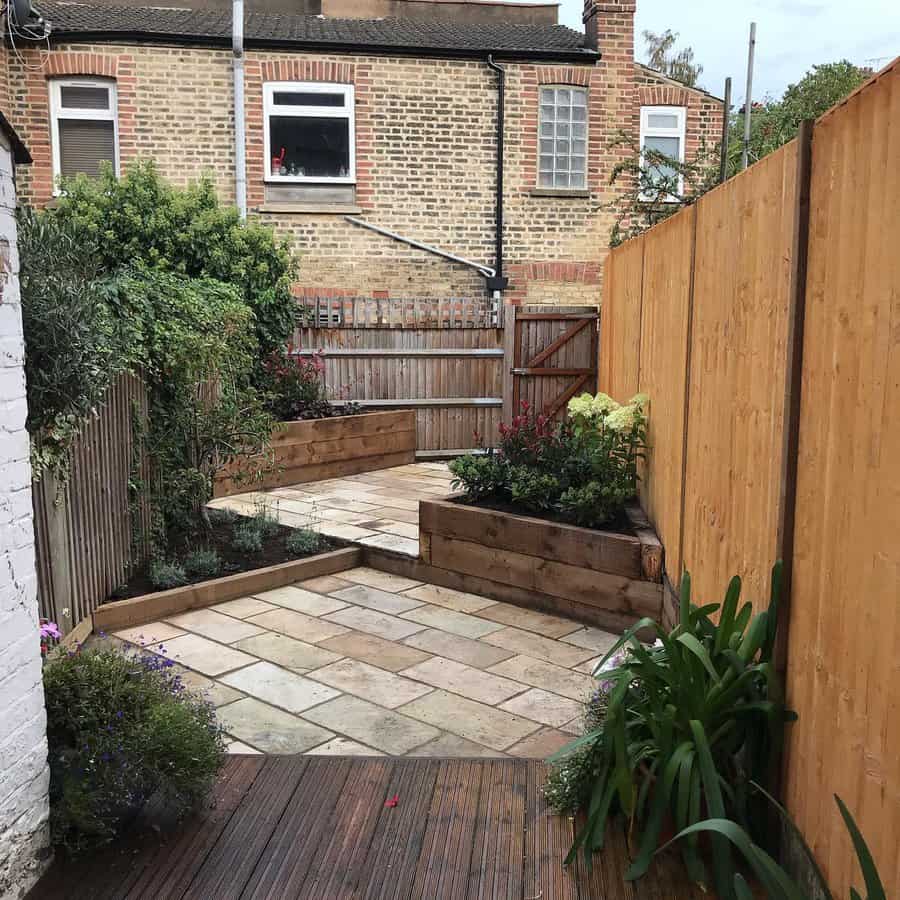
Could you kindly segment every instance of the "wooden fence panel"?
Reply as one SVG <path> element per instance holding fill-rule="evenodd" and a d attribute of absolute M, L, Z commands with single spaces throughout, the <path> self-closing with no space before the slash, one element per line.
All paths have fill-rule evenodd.
<path fill-rule="evenodd" d="M 66 633 L 108 597 L 109 593 L 126 579 L 132 566 L 146 558 L 149 548 L 150 504 L 139 500 L 135 511 L 137 522 L 132 521 L 129 488 L 134 460 L 134 414 L 146 423 L 148 394 L 141 378 L 125 373 L 109 388 L 103 403 L 73 444 L 69 481 L 61 488 L 54 477 L 45 474 L 33 487 L 40 615 L 57 622 Z M 142 478 L 149 478 L 147 459 L 139 459 Z"/>
<path fill-rule="evenodd" d="M 600 332 L 599 383 L 600 389 L 616 399 L 626 399 L 637 392 L 639 379 L 641 332 L 641 309 L 644 249 L 644 238 L 642 236 L 628 241 L 610 252 L 605 263 L 604 292 Z"/>
<path fill-rule="evenodd" d="M 788 649 L 788 699 L 801 716 L 790 732 L 786 785 L 787 805 L 824 868 L 836 896 L 847 896 L 850 883 L 862 886 L 852 848 L 831 794 L 838 793 L 856 818 L 878 862 L 888 897 L 900 896 L 900 663 L 900 295 L 900 81 L 900 68 L 897 63 L 814 126 L 810 223 L 793 584 Z"/>
<path fill-rule="evenodd" d="M 641 471 L 640 495 L 643 508 L 665 541 L 667 571 L 676 578 L 681 570 L 680 547 L 683 510 L 683 473 L 686 418 L 686 399 L 691 291 L 691 271 L 694 240 L 695 209 L 690 207 L 644 235 L 644 261 L 640 353 L 639 389 L 650 397 L 647 460 Z"/>

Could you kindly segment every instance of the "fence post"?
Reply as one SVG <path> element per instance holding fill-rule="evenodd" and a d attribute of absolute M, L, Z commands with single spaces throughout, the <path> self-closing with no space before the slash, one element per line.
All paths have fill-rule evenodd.
<path fill-rule="evenodd" d="M 68 487 L 62 484 L 50 471 L 44 473 L 39 483 L 40 501 L 43 505 L 47 530 L 46 545 L 50 595 L 41 605 L 59 626 L 65 634 L 75 625 L 75 610 L 72 601 L 72 575 L 70 567 L 70 545 Z M 67 607 L 69 615 L 64 617 L 63 612 Z"/>
<path fill-rule="evenodd" d="M 507 302 L 504 306 L 503 328 L 504 326 L 503 343 L 502 397 L 503 399 L 502 420 L 509 424 L 514 414 L 513 407 L 513 392 L 514 380 L 513 369 L 515 365 L 517 331 L 516 327 L 517 307 Z"/>

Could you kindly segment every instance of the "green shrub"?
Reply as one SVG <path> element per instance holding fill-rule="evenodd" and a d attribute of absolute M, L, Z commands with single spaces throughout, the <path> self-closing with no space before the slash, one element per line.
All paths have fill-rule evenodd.
<path fill-rule="evenodd" d="M 545 511 L 553 508 L 560 492 L 560 482 L 556 476 L 525 466 L 511 466 L 509 476 L 509 492 L 511 501 L 525 510 L 539 512 Z"/>
<path fill-rule="evenodd" d="M 507 462 L 499 455 L 491 452 L 483 455 L 468 455 L 452 460 L 449 465 L 449 470 L 454 477 L 452 483 L 453 488 L 457 490 L 462 489 L 470 500 L 477 500 L 494 496 L 501 496 L 508 489 L 509 477 Z"/>
<path fill-rule="evenodd" d="M 183 189 L 170 186 L 159 175 L 153 162 L 145 161 L 128 166 L 120 178 L 107 166 L 99 178 L 79 177 L 65 181 L 65 189 L 52 213 L 54 218 L 74 225 L 85 240 L 94 244 L 101 266 L 111 273 L 125 261 L 194 278 L 211 279 L 232 285 L 254 313 L 251 329 L 263 355 L 281 347 L 292 335 L 296 306 L 290 290 L 294 267 L 286 242 L 279 242 L 270 228 L 254 222 L 242 222 L 235 207 L 220 206 L 211 178 L 204 178 Z"/>
<path fill-rule="evenodd" d="M 651 619 L 642 619 L 624 634 L 600 664 L 608 704 L 602 723 L 555 756 L 559 760 L 573 751 L 590 748 L 597 765 L 587 806 L 592 811 L 578 833 L 568 860 L 582 847 L 589 865 L 593 851 L 602 847 L 607 821 L 614 810 L 621 810 L 641 833 L 637 855 L 626 876 L 630 880 L 642 876 L 651 863 L 667 813 L 680 831 L 699 821 L 704 815 L 732 819 L 757 832 L 767 821 L 754 812 L 751 783 L 767 783 L 777 764 L 784 722 L 794 717 L 784 707 L 781 685 L 772 663 L 781 568 L 780 562 L 773 571 L 769 609 L 754 616 L 751 603 L 738 610 L 741 582 L 733 578 L 723 602 L 698 608 L 691 603 L 690 578 L 686 573 L 681 584 L 680 624 L 668 633 Z M 734 866 L 726 838 L 713 835 L 714 886 L 722 898 L 732 898 Z M 682 854 L 691 877 L 701 883 L 707 879 L 699 854 L 696 834 L 682 844 Z M 658 641 L 650 648 L 636 637 L 641 629 L 654 630 Z M 720 611 L 717 622 L 710 617 Z"/>
<path fill-rule="evenodd" d="M 218 552 L 214 549 L 196 549 L 186 555 L 184 561 L 184 568 L 191 577 L 213 578 L 220 574 L 223 568 L 223 562 Z"/>
<path fill-rule="evenodd" d="M 174 561 L 158 560 L 152 560 L 149 567 L 149 579 L 152 585 L 158 590 L 166 590 L 188 584 L 188 579 L 185 567 Z"/>
<path fill-rule="evenodd" d="M 295 556 L 301 556 L 310 554 L 316 552 L 319 548 L 321 544 L 321 535 L 309 529 L 298 529 L 293 531 L 287 537 L 285 541 L 286 550 L 291 554 Z"/>
<path fill-rule="evenodd" d="M 614 519 L 621 511 L 631 494 L 623 485 L 615 482 L 609 483 L 593 480 L 579 486 L 567 488 L 560 496 L 558 505 L 560 510 L 579 526 L 596 528 Z"/>
<path fill-rule="evenodd" d="M 51 831 L 54 843 L 76 853 L 110 842 L 150 798 L 158 798 L 177 815 L 183 815 L 206 797 L 224 758 L 224 741 L 212 707 L 185 689 L 168 659 L 150 654 L 125 655 L 113 649 L 83 651 L 58 657 L 44 666 L 44 678 L 50 770 Z"/>
<path fill-rule="evenodd" d="M 248 520 L 236 526 L 233 533 L 232 546 L 239 551 L 248 554 L 253 554 L 261 551 L 263 546 L 263 536 L 257 524 L 254 520 Z"/>
<path fill-rule="evenodd" d="M 225 507 L 221 508 L 212 508 L 207 511 L 211 522 L 216 525 L 234 526 L 242 517 L 234 510 L 230 508 Z"/>
<path fill-rule="evenodd" d="M 270 539 L 276 536 L 280 533 L 282 527 L 276 516 L 264 505 L 259 505 L 252 519 L 254 526 L 258 531 L 263 539 Z"/>

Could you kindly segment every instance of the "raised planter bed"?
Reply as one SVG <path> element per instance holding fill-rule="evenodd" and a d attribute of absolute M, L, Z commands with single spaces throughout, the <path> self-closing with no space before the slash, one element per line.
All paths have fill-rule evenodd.
<path fill-rule="evenodd" d="M 520 605 L 566 615 L 589 624 L 616 629 L 625 628 L 646 615 L 659 621 L 662 611 L 662 546 L 638 506 L 628 508 L 631 534 L 583 528 L 517 514 L 462 504 L 451 499 L 420 501 L 420 558 L 430 569 L 428 577 L 453 581 L 451 585 Z M 450 573 L 456 577 L 449 579 L 440 573 Z"/>
<path fill-rule="evenodd" d="M 271 450 L 274 455 L 273 468 L 258 481 L 235 480 L 227 470 L 216 480 L 214 496 L 221 497 L 250 490 L 276 487 L 340 477 L 414 462 L 416 446 L 416 419 L 413 409 L 283 423 L 271 438 Z"/>
<path fill-rule="evenodd" d="M 302 580 L 336 573 L 358 565 L 361 559 L 361 550 L 357 547 L 348 547 L 296 560 L 141 596 L 108 603 L 98 607 L 92 614 L 94 631 L 111 631 L 151 622 L 161 618 L 284 586 Z"/>

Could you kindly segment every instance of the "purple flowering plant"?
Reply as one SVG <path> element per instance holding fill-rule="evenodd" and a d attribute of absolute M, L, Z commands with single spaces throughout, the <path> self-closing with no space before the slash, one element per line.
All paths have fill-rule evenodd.
<path fill-rule="evenodd" d="M 224 760 L 224 738 L 211 704 L 186 687 L 174 662 L 162 652 L 123 652 L 111 646 L 77 651 L 51 659 L 44 668 L 51 778 L 51 828 L 54 844 L 76 855 L 111 841 L 133 820 L 152 796 L 177 817 L 186 813 L 205 799 Z"/>

